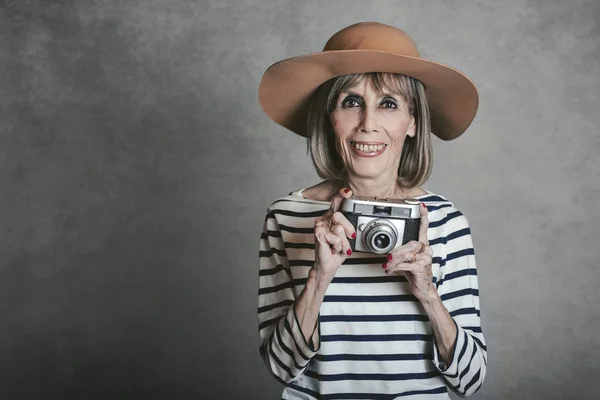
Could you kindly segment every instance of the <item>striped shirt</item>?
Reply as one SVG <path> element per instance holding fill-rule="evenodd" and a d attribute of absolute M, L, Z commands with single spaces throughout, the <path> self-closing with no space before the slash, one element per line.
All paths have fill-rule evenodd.
<path fill-rule="evenodd" d="M 293 306 L 306 283 L 309 270 L 314 262 L 314 220 L 329 209 L 331 203 L 304 199 L 299 190 L 274 202 L 268 210 L 260 240 L 258 312 L 260 353 L 270 373 L 285 386 L 281 397 L 285 399 L 388 399 L 404 397 L 411 399 L 449 399 L 447 387 L 462 397 L 474 394 L 480 387 L 486 374 L 487 350 L 480 322 L 479 296 L 475 257 L 469 224 L 465 216 L 447 199 L 430 191 L 416 198 L 425 203 L 429 212 L 428 238 L 433 252 L 433 279 L 441 299 L 457 326 L 456 346 L 449 365 L 444 365 L 428 317 L 419 301 L 413 296 L 405 276 L 385 275 L 381 266 L 386 260 L 385 256 L 355 251 L 340 267 L 326 293 L 320 312 L 315 332 L 309 341 L 305 340 Z"/>

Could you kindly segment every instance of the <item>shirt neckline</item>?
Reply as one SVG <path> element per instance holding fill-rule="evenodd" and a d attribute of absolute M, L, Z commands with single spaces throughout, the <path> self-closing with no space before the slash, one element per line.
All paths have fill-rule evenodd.
<path fill-rule="evenodd" d="M 291 193 L 291 195 L 298 197 L 303 200 L 318 203 L 326 204 L 330 204 L 332 202 L 328 201 L 324 201 L 309 199 L 305 198 L 302 194 L 302 192 L 307 188 L 303 188 L 298 190 Z M 418 199 L 430 196 L 435 195 L 434 193 L 426 189 L 422 189 L 426 191 L 426 193 L 418 196 L 414 196 L 411 198 Z"/>

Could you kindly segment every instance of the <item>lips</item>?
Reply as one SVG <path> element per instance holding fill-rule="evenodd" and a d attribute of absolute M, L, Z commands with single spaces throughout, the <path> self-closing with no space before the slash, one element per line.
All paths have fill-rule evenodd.
<path fill-rule="evenodd" d="M 351 141 L 350 143 L 353 151 L 358 155 L 362 157 L 375 157 L 380 155 L 386 150 L 387 146 L 386 144 L 379 142 L 363 142 Z"/>

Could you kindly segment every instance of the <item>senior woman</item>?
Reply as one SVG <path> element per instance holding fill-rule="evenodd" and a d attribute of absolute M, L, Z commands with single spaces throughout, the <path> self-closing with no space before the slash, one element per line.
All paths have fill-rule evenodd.
<path fill-rule="evenodd" d="M 316 171 L 324 181 L 309 188 L 296 191 L 274 202 L 268 210 L 261 237 L 258 308 L 260 353 L 270 373 L 285 386 L 282 398 L 370 399 L 375 398 L 448 399 L 448 387 L 462 397 L 471 395 L 481 387 L 486 372 L 487 350 L 481 327 L 476 265 L 468 219 L 447 198 L 420 187 L 430 176 L 432 165 L 431 132 L 446 141 L 460 136 L 474 119 L 479 97 L 471 80 L 453 68 L 420 57 L 414 41 L 400 29 L 377 23 L 359 23 L 343 29 L 330 38 L 322 52 L 282 60 L 267 69 L 259 87 L 259 100 L 266 114 L 279 124 L 308 139 L 308 146 Z M 339 210 L 343 200 L 355 196 L 419 200 L 421 209 L 418 240 L 411 240 L 386 254 L 352 251 L 350 243 L 356 236 L 356 228 Z"/>

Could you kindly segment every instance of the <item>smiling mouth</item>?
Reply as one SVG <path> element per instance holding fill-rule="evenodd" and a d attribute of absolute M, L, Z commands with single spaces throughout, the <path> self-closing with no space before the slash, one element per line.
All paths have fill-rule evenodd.
<path fill-rule="evenodd" d="M 351 141 L 350 143 L 355 152 L 361 155 L 366 155 L 370 156 L 377 155 L 381 154 L 387 146 L 386 144 L 376 143 L 367 143 L 357 142 Z"/>

